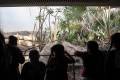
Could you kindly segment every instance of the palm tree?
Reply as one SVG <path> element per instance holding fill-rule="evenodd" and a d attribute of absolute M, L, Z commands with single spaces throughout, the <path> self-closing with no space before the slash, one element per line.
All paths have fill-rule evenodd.
<path fill-rule="evenodd" d="M 82 15 L 82 20 L 81 25 L 82 23 L 82 29 L 88 31 L 90 35 L 88 36 L 91 37 L 92 35 L 92 39 L 99 40 L 101 42 L 103 42 L 109 39 L 111 35 L 112 34 L 116 32 L 119 32 L 120 20 L 120 9 L 116 8 L 112 8 L 109 6 L 107 7 L 87 7 L 87 9 L 83 16 Z M 89 41 L 89 38 L 88 39 Z"/>
<path fill-rule="evenodd" d="M 64 13 L 65 19 L 62 19 L 61 22 L 61 29 L 65 30 L 68 29 L 73 32 L 76 31 L 78 35 L 79 33 L 80 40 L 82 40 L 86 41 L 94 39 L 94 40 L 98 40 L 102 41 L 108 39 L 111 35 L 112 34 L 119 31 L 120 21 L 120 9 L 116 8 L 113 8 L 109 6 L 103 7 L 102 6 L 98 7 L 89 7 L 89 6 L 82 9 L 80 6 L 77 6 L 77 8 L 74 6 L 70 7 L 65 7 L 65 9 Z M 78 27 L 79 24 L 79 28 L 75 28 Z M 74 25 L 72 24 L 75 23 Z"/>

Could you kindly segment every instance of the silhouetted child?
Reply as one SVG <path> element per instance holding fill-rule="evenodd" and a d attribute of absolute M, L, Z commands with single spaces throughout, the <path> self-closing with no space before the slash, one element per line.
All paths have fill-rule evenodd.
<path fill-rule="evenodd" d="M 39 52 L 36 50 L 31 50 L 29 54 L 30 62 L 25 63 L 22 70 L 21 77 L 22 80 L 44 80 L 44 79 L 46 68 L 44 63 L 39 61 L 39 56 L 40 58 Z"/>
<path fill-rule="evenodd" d="M 64 46 L 60 44 L 57 44 L 55 45 L 51 48 L 51 54 L 48 61 L 47 65 L 47 69 L 46 76 L 45 80 L 68 80 L 67 71 L 68 65 L 69 63 L 73 63 L 74 61 L 74 60 L 66 51 L 65 53 Z"/>
<path fill-rule="evenodd" d="M 85 52 L 78 52 L 80 51 L 75 52 L 75 55 L 81 57 L 83 60 L 84 69 L 83 73 L 83 77 L 85 77 L 85 79 L 90 80 L 104 80 L 104 57 L 103 53 L 99 50 L 99 47 L 96 41 L 88 41 L 87 46 L 87 51 Z"/>
<path fill-rule="evenodd" d="M 109 53 L 108 55 L 107 66 L 106 68 L 107 72 L 106 70 L 107 74 L 107 79 L 110 80 L 120 80 L 120 33 L 116 33 L 112 35 L 111 38 L 111 45 L 110 49 L 108 53 Z"/>
<path fill-rule="evenodd" d="M 9 79 L 12 80 L 18 80 L 20 78 L 19 65 L 20 64 L 24 63 L 25 60 L 23 54 L 22 56 L 22 52 L 17 46 L 17 38 L 14 36 L 9 36 L 9 41 L 7 47 L 7 49 L 9 57 L 9 70 L 8 71 L 9 75 Z"/>

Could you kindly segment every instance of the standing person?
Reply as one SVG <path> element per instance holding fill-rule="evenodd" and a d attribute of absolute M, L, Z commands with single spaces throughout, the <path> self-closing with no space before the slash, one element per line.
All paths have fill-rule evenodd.
<path fill-rule="evenodd" d="M 107 72 L 106 70 L 107 76 L 107 80 L 120 80 L 120 33 L 116 33 L 112 35 L 111 38 L 111 45 L 110 49 L 108 53 L 108 58 L 106 68 Z"/>
<path fill-rule="evenodd" d="M 55 45 L 51 48 L 51 54 L 48 61 L 47 65 L 47 69 L 46 76 L 45 80 L 68 80 L 67 71 L 68 65 L 69 63 L 73 63 L 74 61 L 74 60 L 66 51 L 65 53 L 64 46 L 60 44 L 57 44 Z"/>
<path fill-rule="evenodd" d="M 39 56 L 40 58 L 39 52 L 36 50 L 31 50 L 29 54 L 30 62 L 25 63 L 22 70 L 21 76 L 21 80 L 44 80 L 45 72 L 46 68 L 44 63 L 39 61 Z"/>
<path fill-rule="evenodd" d="M 14 36 L 9 36 L 9 41 L 7 46 L 7 50 L 9 55 L 9 70 L 8 71 L 9 75 L 9 79 L 12 80 L 19 80 L 20 76 L 19 68 L 19 64 L 23 64 L 25 60 L 23 54 L 22 56 L 22 52 L 17 46 L 17 38 Z"/>
<path fill-rule="evenodd" d="M 0 30 L 0 79 L 3 80 L 7 80 L 6 76 L 7 78 L 7 66 L 8 68 L 7 63 L 6 61 L 8 60 L 6 60 L 7 58 L 6 49 L 5 40 L 4 36 Z"/>
<path fill-rule="evenodd" d="M 87 46 L 87 51 L 85 52 L 81 52 L 77 51 L 76 50 L 75 55 L 81 57 L 83 60 L 84 69 L 83 73 L 83 77 L 85 77 L 85 80 L 104 80 L 104 55 L 103 54 L 99 49 L 98 43 L 95 41 L 88 41 Z"/>

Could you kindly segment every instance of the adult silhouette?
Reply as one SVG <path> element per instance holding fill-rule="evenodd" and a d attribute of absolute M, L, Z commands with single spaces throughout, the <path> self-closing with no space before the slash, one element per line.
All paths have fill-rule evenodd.
<path fill-rule="evenodd" d="M 67 71 L 68 65 L 69 63 L 73 63 L 74 61 L 74 59 L 64 50 L 64 46 L 60 44 L 58 44 L 54 45 L 51 49 L 51 54 L 48 61 L 47 66 L 47 68 L 45 80 L 68 80 Z"/>
<path fill-rule="evenodd" d="M 25 63 L 22 70 L 21 77 L 22 80 L 44 80 L 44 79 L 46 68 L 45 64 L 43 62 L 39 61 L 39 56 L 40 58 L 39 52 L 36 50 L 31 50 L 29 54 L 30 62 Z"/>
<path fill-rule="evenodd" d="M 83 60 L 84 69 L 83 73 L 83 77 L 85 77 L 85 79 L 90 80 L 104 80 L 104 56 L 103 51 L 102 53 L 99 49 L 98 43 L 95 41 L 88 41 L 87 44 L 87 51 L 85 52 L 76 51 L 75 54 L 77 56 L 81 57 Z"/>
<path fill-rule="evenodd" d="M 22 56 L 22 52 L 17 46 L 17 38 L 14 36 L 9 36 L 9 41 L 7 45 L 7 51 L 9 52 L 7 52 L 9 56 L 9 70 L 8 68 L 9 77 L 7 77 L 11 80 L 19 80 L 20 76 L 19 68 L 19 64 L 25 63 L 24 62 L 25 60 L 23 54 Z"/>
<path fill-rule="evenodd" d="M 5 39 L 3 34 L 2 33 L 1 31 L 0 34 L 0 79 L 2 80 L 6 80 L 7 78 L 6 79 L 7 73 L 6 74 L 7 70 L 7 68 L 6 61 L 7 61 L 6 58 L 7 60 L 6 55 L 7 57 L 6 52 Z"/>
<path fill-rule="evenodd" d="M 110 49 L 108 53 L 108 59 L 106 65 L 107 63 L 106 67 L 107 79 L 110 80 L 120 80 L 120 75 L 119 77 L 120 71 L 120 33 L 116 33 L 112 35 L 110 41 L 111 39 L 111 44 Z"/>

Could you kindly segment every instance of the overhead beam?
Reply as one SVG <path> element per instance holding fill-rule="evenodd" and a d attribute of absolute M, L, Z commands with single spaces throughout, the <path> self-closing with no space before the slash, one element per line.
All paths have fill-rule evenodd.
<path fill-rule="evenodd" d="M 109 6 L 107 5 L 114 6 L 120 6 L 120 1 L 118 0 L 0 0 L 0 6 L 4 6 L 2 7 L 6 6 L 4 7 L 9 6 L 7 7 L 12 6 L 59 6 L 74 5 L 78 5 L 93 6 Z"/>

